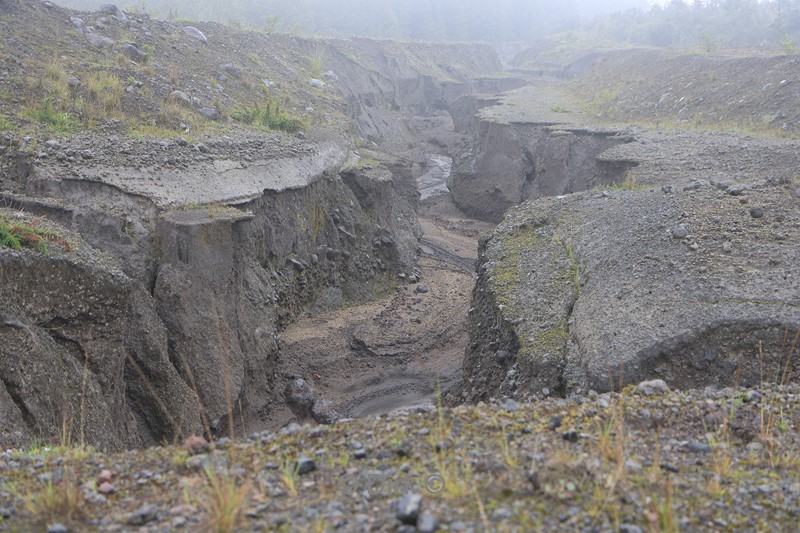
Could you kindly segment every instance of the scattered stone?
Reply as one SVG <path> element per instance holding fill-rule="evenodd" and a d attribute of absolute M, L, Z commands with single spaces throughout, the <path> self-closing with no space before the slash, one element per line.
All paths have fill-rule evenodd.
<path fill-rule="evenodd" d="M 654 395 L 668 393 L 670 390 L 669 386 L 661 379 L 652 380 L 641 382 L 635 389 L 635 393 L 644 395 L 648 397 Z"/>
<path fill-rule="evenodd" d="M 213 107 L 203 108 L 198 109 L 198 113 L 199 113 L 208 119 L 214 121 L 220 120 L 220 115 L 217 109 Z"/>
<path fill-rule="evenodd" d="M 428 287 L 424 285 L 418 285 L 417 287 L 416 285 L 415 291 L 416 293 L 423 294 L 428 293 L 429 291 Z"/>
<path fill-rule="evenodd" d="M 317 399 L 313 404 L 311 408 L 311 413 L 312 417 L 317 423 L 329 425 L 334 423 L 342 416 L 337 411 L 331 401 Z"/>
<path fill-rule="evenodd" d="M 115 492 L 115 488 L 112 484 L 108 482 L 105 482 L 100 484 L 99 488 L 96 490 L 100 493 L 105 495 L 110 494 Z"/>
<path fill-rule="evenodd" d="M 519 410 L 520 406 L 519 402 L 515 401 L 516 400 L 509 398 L 505 398 L 501 403 L 501 407 L 505 410 L 509 412 L 515 412 Z"/>
<path fill-rule="evenodd" d="M 495 360 L 501 365 L 505 365 L 509 360 L 511 356 L 509 352 L 506 350 L 498 350 L 495 354 Z"/>
<path fill-rule="evenodd" d="M 569 430 L 571 431 L 565 431 L 562 435 L 562 439 L 568 442 L 574 443 L 579 441 L 579 434 L 575 431 L 573 430 Z"/>
<path fill-rule="evenodd" d="M 339 80 L 338 74 L 337 76 L 334 71 L 330 70 L 327 71 L 323 73 L 323 77 L 330 82 L 335 82 Z"/>
<path fill-rule="evenodd" d="M 687 443 L 686 442 L 685 446 L 687 450 L 693 453 L 708 453 L 711 449 L 710 445 L 702 443 L 695 441 L 691 441 Z"/>
<path fill-rule="evenodd" d="M 76 28 L 77 32 L 81 35 L 87 34 L 91 32 L 89 28 L 86 24 L 84 20 L 78 17 L 72 16 L 74 17 L 70 17 L 70 20 Z"/>
<path fill-rule="evenodd" d="M 643 533 L 643 530 L 638 526 L 634 525 L 622 524 L 619 529 L 619 533 Z"/>
<path fill-rule="evenodd" d="M 745 402 L 753 402 L 758 401 L 761 397 L 760 393 L 755 390 L 751 390 L 746 393 L 744 398 Z"/>
<path fill-rule="evenodd" d="M 47 533 L 70 533 L 70 532 L 69 528 L 65 525 L 60 523 L 56 523 L 51 525 L 47 528 Z"/>
<path fill-rule="evenodd" d="M 157 520 L 158 507 L 154 504 L 146 504 L 127 516 L 126 524 L 133 526 L 141 526 Z"/>
<path fill-rule="evenodd" d="M 679 473 L 680 471 L 678 467 L 669 463 L 660 463 L 660 468 L 665 471 L 667 471 L 673 473 Z"/>
<path fill-rule="evenodd" d="M 431 514 L 427 512 L 424 512 L 420 514 L 417 524 L 417 529 L 418 533 L 432 533 L 436 532 L 438 528 L 438 524 L 436 518 Z"/>
<path fill-rule="evenodd" d="M 314 78 L 310 78 L 309 82 L 312 87 L 319 88 L 324 88 L 326 84 L 322 81 L 318 79 Z"/>
<path fill-rule="evenodd" d="M 207 44 L 208 40 L 206 36 L 198 29 L 192 26 L 186 26 L 182 28 L 183 33 L 195 39 Z"/>
<path fill-rule="evenodd" d="M 673 192 L 673 186 L 671 185 L 665 185 L 660 189 L 666 194 L 668 194 Z"/>
<path fill-rule="evenodd" d="M 303 475 L 315 471 L 317 468 L 315 461 L 305 456 L 303 456 L 298 459 L 296 466 L 298 475 Z"/>
<path fill-rule="evenodd" d="M 421 509 L 422 499 L 422 495 L 410 493 L 402 497 L 398 504 L 397 511 L 397 517 L 403 524 L 415 526 L 418 521 Z"/>
<path fill-rule="evenodd" d="M 131 60 L 135 62 L 140 63 L 146 61 L 148 57 L 147 54 L 139 50 L 134 44 L 128 43 L 124 43 L 119 46 L 120 52 Z"/>
<path fill-rule="evenodd" d="M 231 63 L 220 65 L 220 69 L 232 77 L 237 79 L 241 78 L 242 73 L 240 68 Z"/>
<path fill-rule="evenodd" d="M 760 207 L 751 207 L 749 211 L 751 217 L 757 219 L 762 218 L 764 215 L 763 209 Z"/>
<path fill-rule="evenodd" d="M 209 458 L 207 454 L 203 453 L 190 457 L 186 462 L 186 467 L 191 470 L 200 470 L 204 469 L 209 462 Z"/>
<path fill-rule="evenodd" d="M 98 478 L 98 482 L 101 483 L 109 483 L 111 482 L 113 477 L 113 473 L 109 470 L 107 469 L 103 469 L 99 475 Z"/>
<path fill-rule="evenodd" d="M 115 41 L 109 38 L 96 34 L 88 34 L 87 38 L 94 47 L 101 48 L 113 48 L 115 45 Z"/>
<path fill-rule="evenodd" d="M 290 407 L 300 416 L 307 416 L 309 413 L 316 399 L 316 393 L 303 378 L 295 378 L 287 386 L 284 392 L 286 400 Z"/>
<path fill-rule="evenodd" d="M 688 235 L 688 231 L 686 227 L 682 224 L 681 224 L 671 230 L 672 238 L 677 239 L 685 239 Z"/>
<path fill-rule="evenodd" d="M 727 193 L 732 196 L 739 196 L 743 194 L 745 190 L 743 186 L 737 185 L 732 185 L 734 186 L 730 186 L 727 190 Z"/>
<path fill-rule="evenodd" d="M 123 11 L 113 4 L 105 4 L 98 7 L 98 12 L 113 16 L 121 20 L 125 20 L 126 16 Z"/>
<path fill-rule="evenodd" d="M 67 78 L 67 82 L 68 86 L 72 89 L 74 89 L 80 86 L 81 84 L 80 79 L 76 77 L 72 76 Z"/>
<path fill-rule="evenodd" d="M 553 417 L 552 417 L 549 425 L 549 429 L 553 431 L 559 428 L 561 425 L 563 421 L 563 416 L 561 415 L 553 415 Z"/>
<path fill-rule="evenodd" d="M 733 246 L 731 242 L 724 242 L 722 248 L 724 253 L 731 253 L 733 248 Z"/>
<path fill-rule="evenodd" d="M 175 90 L 170 93 L 170 98 L 175 102 L 190 106 L 192 102 L 191 98 L 184 92 L 179 90 Z"/>

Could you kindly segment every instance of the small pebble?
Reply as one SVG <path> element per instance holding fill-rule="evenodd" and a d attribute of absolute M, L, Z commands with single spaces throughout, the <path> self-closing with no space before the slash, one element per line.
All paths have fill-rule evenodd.
<path fill-rule="evenodd" d="M 397 511 L 397 518 L 404 524 L 413 526 L 417 524 L 420 513 L 422 501 L 422 495 L 409 493 L 402 497 L 398 504 Z"/>

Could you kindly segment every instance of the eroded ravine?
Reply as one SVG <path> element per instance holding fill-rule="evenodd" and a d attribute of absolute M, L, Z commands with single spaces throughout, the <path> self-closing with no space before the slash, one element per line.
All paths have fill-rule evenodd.
<path fill-rule="evenodd" d="M 438 391 L 446 390 L 458 382 L 467 341 L 467 312 L 474 283 L 474 263 L 477 256 L 477 238 L 479 233 L 489 228 L 489 224 L 469 219 L 454 206 L 445 185 L 449 169 L 449 159 L 445 156 L 429 156 L 429 169 L 418 181 L 421 197 L 419 218 L 424 234 L 421 240 L 418 271 L 397 280 L 397 285 L 390 297 L 367 304 L 322 314 L 303 316 L 281 334 L 281 359 L 285 375 L 290 381 L 301 377 L 313 392 L 316 401 L 326 405 L 325 413 L 309 412 L 312 418 L 323 420 L 333 412 L 335 417 L 355 417 L 432 404 Z M 297 405 L 293 411 L 287 406 L 274 417 L 271 425 L 278 426 L 298 417 Z"/>

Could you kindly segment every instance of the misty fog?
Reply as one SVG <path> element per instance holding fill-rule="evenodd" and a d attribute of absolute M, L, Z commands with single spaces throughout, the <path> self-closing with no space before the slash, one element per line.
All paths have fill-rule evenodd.
<path fill-rule="evenodd" d="M 719 47 L 754 47 L 792 51 L 800 38 L 800 0 L 435 0 L 234 0 L 227 2 L 216 0 L 139 0 L 122 6 L 127 11 L 145 11 L 160 18 L 175 19 L 209 20 L 269 33 L 277 32 L 308 36 L 362 37 L 451 42 L 533 42 L 548 35 L 561 34 L 564 42 L 594 47 L 639 46 L 678 47 L 700 47 L 710 52 Z M 95 9 L 106 0 L 65 0 L 65 4 L 82 9 Z"/>

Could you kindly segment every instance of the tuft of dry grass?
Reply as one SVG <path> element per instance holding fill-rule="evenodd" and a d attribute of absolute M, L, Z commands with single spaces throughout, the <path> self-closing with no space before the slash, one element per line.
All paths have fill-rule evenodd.
<path fill-rule="evenodd" d="M 24 499 L 26 508 L 40 521 L 46 523 L 60 522 L 66 524 L 74 524 L 78 522 L 84 517 L 82 507 L 82 499 L 76 475 L 73 471 L 65 469 L 61 480 L 56 482 L 52 478 L 32 489 Z"/>
<path fill-rule="evenodd" d="M 237 530 L 244 513 L 244 509 L 247 504 L 251 486 L 249 482 L 238 483 L 234 477 L 228 474 L 220 475 L 210 466 L 205 469 L 207 484 L 204 493 L 204 503 L 208 514 L 206 526 L 207 531 L 215 533 L 231 533 Z"/>
<path fill-rule="evenodd" d="M 89 98 L 87 105 L 86 110 L 90 118 L 113 117 L 118 115 L 121 110 L 121 99 L 124 92 L 124 88 L 120 79 L 115 75 L 108 71 L 101 70 L 92 73 L 86 78 L 85 83 Z"/>

